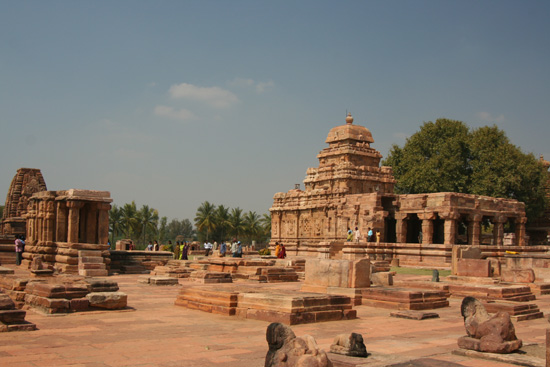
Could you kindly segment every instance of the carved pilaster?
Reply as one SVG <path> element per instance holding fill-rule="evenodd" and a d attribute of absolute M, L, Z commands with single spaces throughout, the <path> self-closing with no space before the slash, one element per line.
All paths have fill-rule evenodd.
<path fill-rule="evenodd" d="M 80 217 L 80 209 L 83 205 L 83 202 L 73 201 L 67 201 L 67 207 L 69 208 L 68 223 L 68 229 L 67 242 L 75 243 L 79 243 L 79 229 L 80 225 L 79 221 Z"/>

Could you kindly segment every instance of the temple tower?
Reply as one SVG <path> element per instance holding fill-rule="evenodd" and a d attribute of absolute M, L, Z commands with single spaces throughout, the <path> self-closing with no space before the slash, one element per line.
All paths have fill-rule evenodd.
<path fill-rule="evenodd" d="M 349 112 L 346 118 L 346 124 L 334 127 L 330 131 L 325 142 L 330 146 L 324 149 L 317 155 L 319 162 L 319 168 L 309 168 L 304 182 L 306 190 L 324 189 L 330 192 L 344 192 L 348 194 L 379 193 L 393 193 L 395 182 L 392 172 L 391 167 L 379 167 L 382 156 L 378 151 L 370 147 L 374 140 L 370 131 L 365 127 L 353 124 L 353 118 Z"/>
<path fill-rule="evenodd" d="M 32 168 L 19 168 L 11 183 L 7 196 L 1 224 L 1 231 L 5 236 L 26 235 L 26 221 L 25 216 L 27 213 L 28 203 L 31 196 L 35 193 L 47 190 L 45 181 L 40 170 Z"/>

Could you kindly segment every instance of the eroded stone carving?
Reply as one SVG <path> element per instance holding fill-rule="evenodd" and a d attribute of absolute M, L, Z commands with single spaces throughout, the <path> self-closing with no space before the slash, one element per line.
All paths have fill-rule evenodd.
<path fill-rule="evenodd" d="M 367 357 L 368 355 L 363 339 L 362 335 L 357 333 L 352 333 L 350 334 L 341 334 L 337 336 L 331 346 L 330 351 L 333 353 L 341 354 L 354 357 Z"/>
<path fill-rule="evenodd" d="M 460 348 L 473 350 L 482 352 L 497 353 L 503 354 L 512 352 L 522 347 L 522 341 L 518 339 L 515 334 L 515 329 L 511 321 L 509 313 L 503 312 L 499 312 L 491 317 L 481 302 L 472 297 L 465 297 L 461 306 L 461 313 L 464 318 L 465 329 L 468 335 L 458 339 L 458 345 Z"/>
<path fill-rule="evenodd" d="M 272 323 L 267 327 L 266 337 L 269 347 L 265 361 L 265 367 L 333 367 L 332 363 L 328 358 L 326 353 L 318 348 L 314 338 L 308 335 L 301 337 L 296 337 L 291 328 L 279 323 Z"/>

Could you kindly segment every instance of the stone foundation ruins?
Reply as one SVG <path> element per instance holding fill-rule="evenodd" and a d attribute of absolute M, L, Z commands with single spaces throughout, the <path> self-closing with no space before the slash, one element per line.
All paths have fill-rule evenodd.
<path fill-rule="evenodd" d="M 526 246 L 525 218 L 525 204 L 514 200 L 456 193 L 445 193 L 398 195 L 393 193 L 395 181 L 391 167 L 379 166 L 381 154 L 370 146 L 375 141 L 367 128 L 353 124 L 353 118 L 348 114 L 345 125 L 335 127 L 329 132 L 326 142 L 330 145 L 318 154 L 319 164 L 318 168 L 309 168 L 304 182 L 305 190 L 297 188 L 284 193 L 276 193 L 270 211 L 272 215 L 272 228 L 271 247 L 277 242 L 284 243 L 289 255 L 352 259 L 363 257 L 368 253 L 381 254 L 390 259 L 399 259 L 411 263 L 430 263 L 449 264 L 451 247 L 456 244 L 488 245 L 503 249 L 506 237 L 510 245 L 522 247 Z M 346 242 L 348 230 L 358 227 L 360 239 Z M 483 233 L 482 226 L 493 228 L 491 234 Z M 373 230 L 373 238 L 367 239 L 369 228 Z"/>

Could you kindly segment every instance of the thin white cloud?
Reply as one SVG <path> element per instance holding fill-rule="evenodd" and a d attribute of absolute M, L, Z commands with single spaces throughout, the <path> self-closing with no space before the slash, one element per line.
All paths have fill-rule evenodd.
<path fill-rule="evenodd" d="M 169 93 L 172 99 L 182 99 L 203 102 L 208 104 L 216 108 L 226 108 L 239 102 L 238 96 L 229 91 L 216 86 L 214 87 L 201 87 L 186 83 L 182 83 L 171 86 Z"/>
<path fill-rule="evenodd" d="M 155 115 L 162 117 L 171 118 L 169 119 L 184 121 L 196 118 L 196 116 L 190 111 L 186 109 L 181 109 L 177 110 L 172 107 L 168 106 L 161 105 L 157 105 L 154 110 Z"/>
<path fill-rule="evenodd" d="M 501 123 L 505 121 L 505 117 L 502 114 L 496 117 L 494 117 L 488 112 L 487 112 L 481 111 L 483 112 L 479 112 L 475 115 L 482 121 L 487 122 L 496 122 Z"/>
<path fill-rule="evenodd" d="M 270 80 L 271 81 L 265 82 L 258 82 L 256 85 L 256 91 L 259 93 L 263 93 L 265 90 L 274 86 L 274 82 Z"/>
<path fill-rule="evenodd" d="M 270 80 L 266 82 L 257 82 L 252 79 L 242 78 L 236 78 L 227 84 L 232 87 L 249 88 L 254 88 L 257 93 L 262 93 L 268 89 L 274 86 L 274 81 Z"/>

